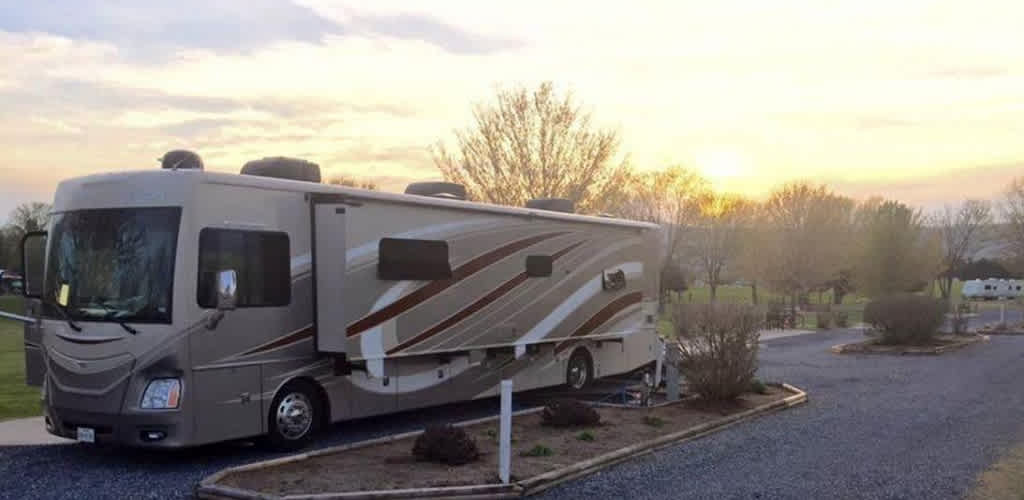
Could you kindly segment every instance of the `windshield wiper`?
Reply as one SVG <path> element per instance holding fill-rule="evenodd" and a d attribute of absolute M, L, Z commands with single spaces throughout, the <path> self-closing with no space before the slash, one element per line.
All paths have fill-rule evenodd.
<path fill-rule="evenodd" d="M 120 326 L 124 329 L 129 333 L 133 335 L 137 335 L 139 333 L 138 330 L 129 325 L 123 321 L 117 320 L 115 320 L 119 326 Z"/>
<path fill-rule="evenodd" d="M 82 327 L 77 324 L 70 316 L 65 307 L 53 300 L 43 299 L 43 302 L 47 304 L 52 306 L 62 317 L 73 330 L 77 332 L 82 332 Z"/>
<path fill-rule="evenodd" d="M 101 302 L 97 302 L 96 304 L 108 312 L 104 317 L 105 320 L 113 320 L 126 331 L 133 335 L 137 335 L 139 331 L 125 322 L 114 317 L 121 312 Z"/>

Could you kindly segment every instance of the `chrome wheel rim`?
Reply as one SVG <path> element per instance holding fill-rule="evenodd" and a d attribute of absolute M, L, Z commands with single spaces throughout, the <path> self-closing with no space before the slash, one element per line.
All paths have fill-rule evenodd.
<path fill-rule="evenodd" d="M 300 439 L 307 434 L 312 426 L 313 418 L 312 406 L 309 399 L 302 393 L 289 393 L 280 402 L 277 408 L 276 415 L 277 428 L 282 436 L 290 440 Z"/>
<path fill-rule="evenodd" d="M 581 389 L 586 385 L 588 376 L 586 362 L 582 357 L 576 357 L 571 363 L 569 373 L 569 384 L 574 389 Z"/>

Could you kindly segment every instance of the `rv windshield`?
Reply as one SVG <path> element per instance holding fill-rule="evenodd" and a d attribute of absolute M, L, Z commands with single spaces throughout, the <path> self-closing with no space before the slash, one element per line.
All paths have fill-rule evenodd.
<path fill-rule="evenodd" d="M 55 304 L 61 305 L 72 319 L 88 321 L 170 323 L 171 317 L 174 265 L 181 208 L 129 208 L 74 211 L 56 214 L 50 235 L 44 297 L 49 317 L 60 317 Z"/>

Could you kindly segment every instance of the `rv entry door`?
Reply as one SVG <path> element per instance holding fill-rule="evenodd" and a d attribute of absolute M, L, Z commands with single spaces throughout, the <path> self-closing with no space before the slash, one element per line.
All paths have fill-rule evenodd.
<path fill-rule="evenodd" d="M 346 351 L 346 325 L 342 295 L 346 266 L 346 245 L 345 241 L 346 223 L 346 205 L 335 199 L 322 199 L 314 196 L 312 202 L 313 270 L 315 282 L 314 312 L 317 349 L 319 352 L 344 355 Z"/>

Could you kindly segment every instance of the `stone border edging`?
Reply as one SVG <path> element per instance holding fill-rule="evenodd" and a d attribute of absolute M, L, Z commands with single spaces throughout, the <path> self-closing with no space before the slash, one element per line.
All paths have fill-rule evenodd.
<path fill-rule="evenodd" d="M 959 339 L 954 343 L 938 346 L 927 347 L 911 346 L 899 346 L 892 350 L 878 349 L 880 350 L 863 349 L 868 346 L 877 345 L 874 340 L 835 345 L 830 348 L 831 352 L 837 354 L 897 355 L 898 356 L 909 355 L 939 355 L 954 350 L 963 348 L 977 343 L 989 341 L 990 339 L 988 335 L 977 335 L 973 337 Z"/>
<path fill-rule="evenodd" d="M 462 500 L 490 498 L 515 498 L 535 494 L 567 481 L 588 475 L 602 469 L 679 443 L 696 439 L 752 418 L 806 403 L 808 399 L 806 392 L 792 385 L 783 383 L 774 385 L 792 393 L 789 397 L 651 440 L 614 451 L 527 479 L 505 485 L 499 484 L 369 491 L 279 496 L 215 484 L 228 474 L 261 469 L 344 451 L 418 436 L 423 431 L 413 431 L 359 442 L 336 446 L 290 456 L 224 469 L 202 480 L 196 487 L 196 497 L 206 499 L 262 500 L 373 500 L 427 498 L 456 498 Z M 461 427 L 497 420 L 498 415 L 452 424 Z M 540 407 L 512 413 L 514 416 L 530 415 L 544 410 Z"/>

